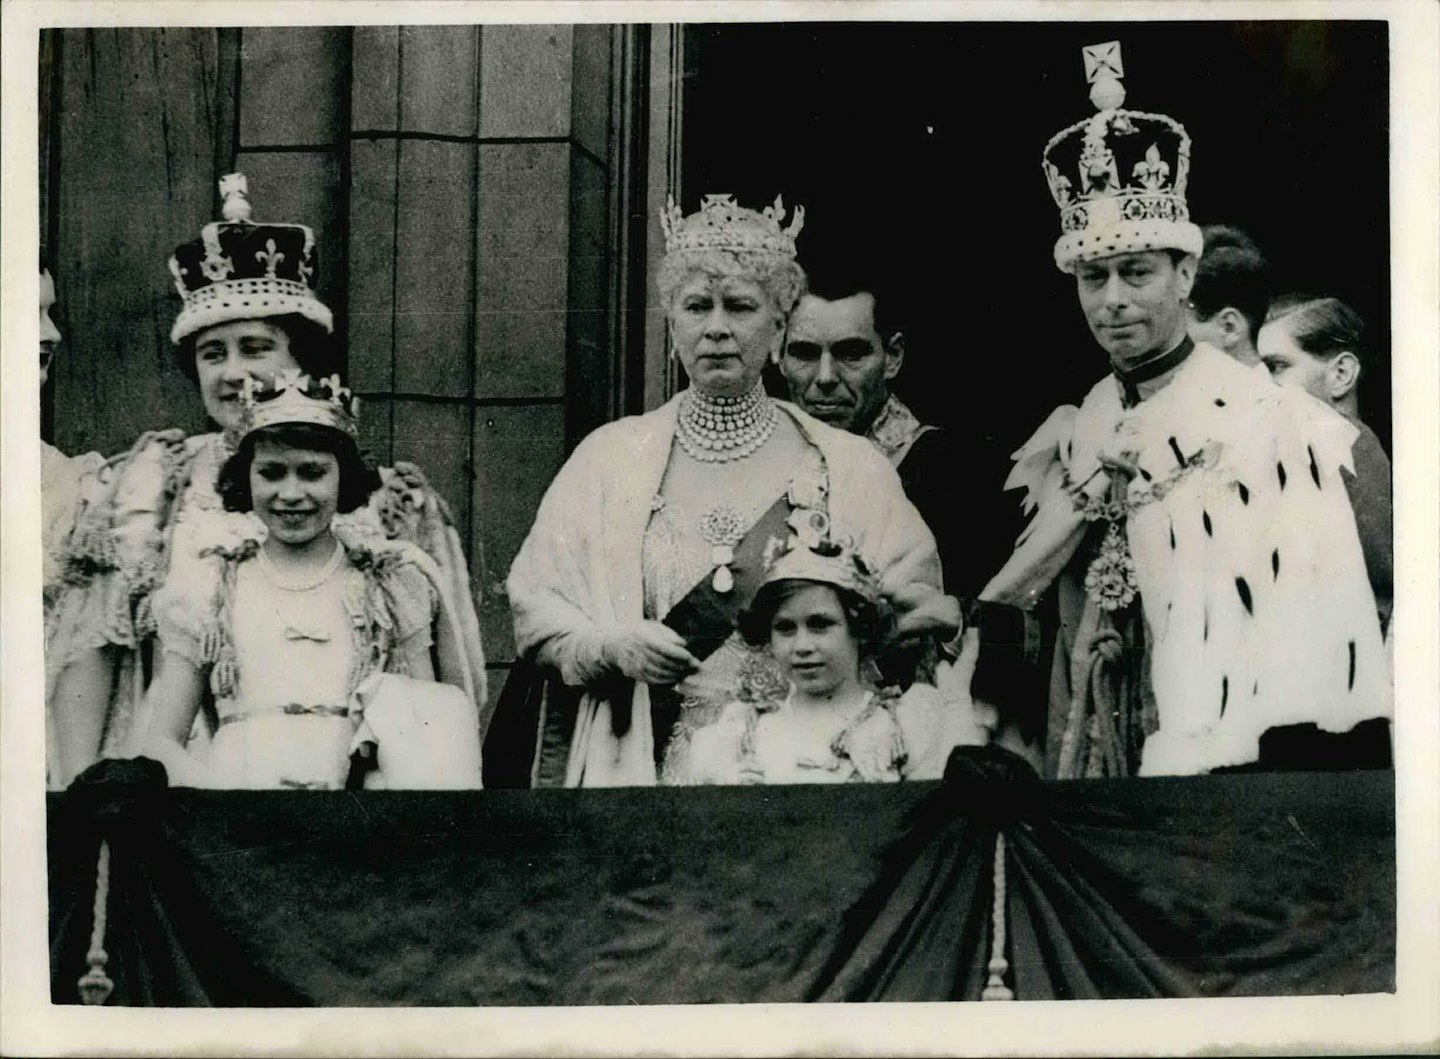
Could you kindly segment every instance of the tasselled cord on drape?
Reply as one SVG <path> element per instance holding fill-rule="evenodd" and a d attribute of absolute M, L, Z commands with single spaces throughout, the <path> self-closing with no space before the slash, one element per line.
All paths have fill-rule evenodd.
<path fill-rule="evenodd" d="M 105 972 L 108 955 L 103 946 L 105 937 L 110 876 L 110 848 L 107 840 L 101 840 L 98 855 L 92 929 L 89 948 L 86 955 L 88 969 L 77 982 L 82 1001 L 88 1005 L 103 1005 L 113 991 L 114 983 Z"/>
<path fill-rule="evenodd" d="M 988 980 L 980 998 L 985 1001 L 1009 1001 L 1015 999 L 1013 991 L 1004 984 L 1004 977 L 1008 970 L 1008 962 L 1004 956 L 1006 941 L 1006 873 L 1005 869 L 1006 849 L 1005 834 L 997 829 L 994 853 L 991 957 L 988 963 Z"/>

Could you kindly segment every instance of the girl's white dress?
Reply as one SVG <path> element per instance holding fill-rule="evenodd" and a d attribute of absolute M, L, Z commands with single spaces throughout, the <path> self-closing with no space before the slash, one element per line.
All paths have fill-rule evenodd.
<path fill-rule="evenodd" d="M 807 723 L 793 707 L 793 688 L 784 697 L 729 703 L 715 722 L 693 732 L 684 769 L 667 769 L 665 782 L 680 785 L 729 785 L 876 782 L 939 779 L 954 746 L 986 741 L 968 702 L 949 701 L 930 685 L 916 684 L 902 694 L 891 691 L 869 692 L 848 718 L 828 728 Z"/>
<path fill-rule="evenodd" d="M 107 713 L 102 756 L 135 754 L 148 720 L 142 713 L 148 650 L 157 635 L 157 596 L 163 583 L 205 578 L 206 552 L 217 541 L 243 536 L 252 519 L 225 510 L 216 491 L 216 476 L 233 449 L 224 434 L 212 433 L 187 437 L 177 430 L 145 433 L 127 454 L 110 461 L 99 489 L 64 542 L 64 553 L 56 558 L 54 605 L 47 594 L 47 677 L 52 683 L 63 668 L 85 652 L 107 647 L 118 665 Z M 479 712 L 481 730 L 487 722 L 484 660 L 468 568 L 447 507 L 411 465 L 380 469 L 384 485 L 361 510 L 337 517 L 336 525 L 379 544 L 406 542 L 424 552 L 444 600 L 444 617 L 452 632 L 453 658 L 441 657 L 443 679 L 466 690 Z M 196 729 L 197 751 L 210 734 L 203 724 Z"/>
<path fill-rule="evenodd" d="M 343 789 L 355 745 L 366 737 L 363 698 L 355 692 L 375 672 L 405 673 L 405 658 L 431 645 L 431 628 L 441 601 L 424 553 L 406 542 L 362 540 L 336 530 L 338 546 L 327 566 L 300 581 L 286 576 L 259 549 L 264 527 L 252 519 L 252 532 L 226 546 L 209 547 L 182 579 L 170 578 L 155 596 L 157 632 L 162 649 L 187 659 L 207 674 L 219 723 L 205 759 L 207 786 L 230 789 Z M 471 730 L 454 734 L 479 746 L 472 713 Z M 386 746 L 381 753 L 403 753 L 403 749 Z"/>

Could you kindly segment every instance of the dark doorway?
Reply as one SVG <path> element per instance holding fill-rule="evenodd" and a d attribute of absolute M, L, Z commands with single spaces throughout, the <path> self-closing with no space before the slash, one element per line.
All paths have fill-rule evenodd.
<path fill-rule="evenodd" d="M 811 239 L 841 225 L 878 246 L 909 293 L 908 360 L 896 390 L 923 418 L 1019 445 L 1057 402 L 1080 400 L 1106 366 L 1079 313 L 1071 280 L 1054 269 L 1051 254 L 1059 223 L 1039 165 L 1044 144 L 1059 129 L 1090 114 L 1081 46 L 1119 39 L 1124 51 L 1128 108 L 1168 113 L 1186 125 L 1192 140 L 1191 212 L 1197 223 L 1230 223 L 1250 231 L 1273 261 L 1279 289 L 1335 295 L 1354 305 L 1371 328 L 1374 348 L 1363 391 L 1363 412 L 1388 448 L 1390 437 L 1388 122 L 1388 26 L 1382 22 L 1166 23 L 857 23 L 687 26 L 682 187 L 687 211 L 707 192 L 732 192 L 745 204 L 770 202 L 778 192 L 807 207 Z"/>

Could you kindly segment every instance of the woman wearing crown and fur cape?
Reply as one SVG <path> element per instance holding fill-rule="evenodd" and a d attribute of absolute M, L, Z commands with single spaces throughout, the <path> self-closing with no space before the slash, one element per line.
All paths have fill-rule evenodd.
<path fill-rule="evenodd" d="M 660 773 L 682 767 L 691 733 L 742 694 L 763 694 L 778 681 L 774 667 L 736 633 L 736 614 L 758 586 L 765 554 L 795 533 L 825 533 L 832 524 L 873 559 L 888 588 L 919 582 L 938 591 L 940 572 L 934 541 L 890 466 L 868 441 L 836 430 L 765 394 L 760 378 L 766 359 L 777 356 L 786 322 L 804 287 L 793 244 L 804 213 L 782 229 L 783 204 L 752 212 L 723 196 L 708 196 L 698 213 L 683 218 L 672 202 L 663 216 L 667 251 L 657 279 L 673 349 L 691 386 L 658 410 L 603 426 L 584 440 L 549 487 L 507 582 L 521 658 L 558 673 L 565 685 L 582 690 L 573 723 L 546 712 L 531 781 L 541 785 L 616 786 L 655 784 Z"/>
<path fill-rule="evenodd" d="M 140 741 L 145 753 L 164 764 L 171 785 L 241 789 L 339 789 L 367 771 L 352 769 L 352 754 L 379 768 L 366 784 L 394 787 L 479 787 L 480 744 L 475 703 L 464 691 L 433 682 L 431 627 L 451 621 L 433 563 L 417 546 L 337 525 L 335 517 L 361 507 L 380 481 L 359 457 L 353 398 L 336 377 L 321 381 L 288 371 L 266 386 L 246 381 L 240 444 L 220 470 L 217 489 L 234 521 L 213 520 L 199 530 L 197 560 L 168 577 L 153 601 L 160 650 L 147 698 L 149 724 Z M 214 698 L 219 726 L 204 762 L 197 761 L 185 748 L 207 685 Z"/>
<path fill-rule="evenodd" d="M 181 370 L 194 381 L 216 432 L 187 437 L 173 430 L 146 433 L 108 468 L 109 490 L 73 534 L 67 561 L 68 590 L 59 605 L 66 619 L 47 648 L 47 675 L 65 708 L 102 711 L 103 741 L 91 754 L 126 753 L 130 735 L 144 726 L 133 715 L 142 700 L 155 634 L 154 592 L 167 576 L 182 577 L 199 562 L 200 541 L 236 515 L 224 511 L 215 487 L 218 472 L 234 448 L 245 379 L 296 369 L 320 379 L 335 372 L 332 313 L 313 292 L 315 260 L 313 231 L 301 225 L 251 223 L 244 176 L 234 174 L 221 180 L 225 220 L 205 226 L 199 239 L 179 246 L 169 265 L 184 304 L 171 332 Z M 382 484 L 367 505 L 336 520 L 345 532 L 414 542 L 430 557 L 454 621 L 435 630 L 439 677 L 465 690 L 480 707 L 482 732 L 485 721 L 485 669 L 466 561 L 446 506 L 411 464 L 381 470 Z M 203 743 L 215 718 L 207 713 L 196 727 L 196 744 Z M 70 777 L 52 763 L 50 784 L 63 787 Z"/>
<path fill-rule="evenodd" d="M 1080 304 L 1114 371 L 1094 386 L 1081 406 L 1058 409 L 1019 453 L 1009 486 L 1025 488 L 1033 517 L 1010 560 L 983 591 L 981 598 L 1024 606 L 1056 584 L 1062 617 L 1045 750 L 1047 774 L 1057 777 L 1188 774 L 1238 767 L 1314 767 L 1303 748 L 1354 735 L 1364 745 L 1377 735 L 1389 760 L 1390 670 L 1341 469 L 1348 463 L 1355 429 L 1301 392 L 1286 391 L 1185 333 L 1185 306 L 1203 241 L 1184 204 L 1190 139 L 1168 116 L 1124 111 L 1117 43 L 1085 50 L 1098 114 L 1057 134 L 1045 151 L 1045 168 L 1065 231 L 1055 246 L 1055 263 L 1076 280 Z"/>

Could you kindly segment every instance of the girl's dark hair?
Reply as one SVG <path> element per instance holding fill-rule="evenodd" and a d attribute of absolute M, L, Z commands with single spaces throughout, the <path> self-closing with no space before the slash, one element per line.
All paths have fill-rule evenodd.
<path fill-rule="evenodd" d="M 324 426 L 296 423 L 260 428 L 245 436 L 236 453 L 225 462 L 217 478 L 217 490 L 226 511 L 246 512 L 253 509 L 249 474 L 257 443 L 264 440 L 306 450 L 330 453 L 336 457 L 339 467 L 339 489 L 337 512 L 342 514 L 357 510 L 366 504 L 370 496 L 382 484 L 378 473 L 364 461 L 354 440 L 338 430 Z"/>
<path fill-rule="evenodd" d="M 877 657 L 894 636 L 895 620 L 892 608 L 883 599 L 873 603 L 852 590 L 823 582 L 799 579 L 786 579 L 765 584 L 757 592 L 750 604 L 738 617 L 738 629 L 747 643 L 757 647 L 769 644 L 774 616 L 784 601 L 803 589 L 823 585 L 835 592 L 845 616 L 848 629 L 857 642 L 862 662 Z"/>
<path fill-rule="evenodd" d="M 254 318 L 260 321 L 280 328 L 287 335 L 290 351 L 301 371 L 317 379 L 342 372 L 336 338 L 322 326 L 296 312 L 282 315 Z M 197 339 L 207 328 L 183 338 L 176 348 L 177 365 L 191 382 L 199 382 L 195 360 Z"/>

